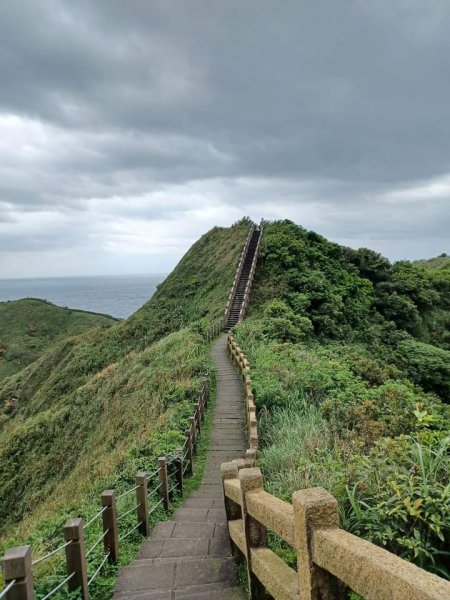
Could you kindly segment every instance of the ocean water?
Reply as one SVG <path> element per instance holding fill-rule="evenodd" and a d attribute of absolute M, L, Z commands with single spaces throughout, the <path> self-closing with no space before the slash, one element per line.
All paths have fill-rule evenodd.
<path fill-rule="evenodd" d="M 143 305 L 154 293 L 158 284 L 163 281 L 166 275 L 152 274 L 147 275 L 50 278 L 14 279 L 0 279 L 0 301 L 15 300 L 27 297 L 42 298 L 61 306 L 108 314 L 115 317 L 126 318 Z"/>

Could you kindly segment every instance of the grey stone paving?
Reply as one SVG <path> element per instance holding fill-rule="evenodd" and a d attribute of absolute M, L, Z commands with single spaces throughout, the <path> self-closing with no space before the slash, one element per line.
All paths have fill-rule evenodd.
<path fill-rule="evenodd" d="M 142 544 L 138 558 L 131 564 L 120 571 L 113 600 L 244 600 L 245 594 L 237 585 L 234 561 L 231 556 L 227 530 L 220 473 L 220 463 L 244 456 L 246 447 L 243 392 L 241 382 L 227 355 L 225 334 L 212 347 L 212 358 L 216 368 L 217 394 L 212 433 L 202 484 L 199 489 L 191 494 L 176 511 L 170 521 L 159 523 L 154 529 L 150 538 Z"/>

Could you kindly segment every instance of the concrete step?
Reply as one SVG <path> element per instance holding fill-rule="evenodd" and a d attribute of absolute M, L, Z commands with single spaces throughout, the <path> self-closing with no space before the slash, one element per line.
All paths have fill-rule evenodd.
<path fill-rule="evenodd" d="M 220 508 L 190 508 L 180 507 L 175 512 L 172 519 L 179 522 L 197 522 L 201 523 L 206 522 L 222 522 L 226 519 L 225 510 Z"/>
<path fill-rule="evenodd" d="M 173 591 L 173 596 L 171 591 L 161 590 L 130 592 L 122 592 L 114 594 L 114 600 L 210 600 L 245 600 L 246 597 L 242 589 L 236 586 L 232 587 L 225 586 L 218 584 L 211 584 L 213 585 L 192 586 L 182 589 Z"/>
<path fill-rule="evenodd" d="M 164 590 L 185 588 L 191 586 L 192 582 L 196 582 L 196 586 L 211 584 L 222 584 L 227 587 L 236 587 L 236 576 L 234 558 L 203 558 L 154 559 L 134 561 L 130 566 L 121 569 L 116 586 L 116 592 L 139 592 L 159 589 Z"/>
<path fill-rule="evenodd" d="M 131 564 L 139 564 L 138 561 L 156 559 L 163 560 L 179 558 L 219 557 L 230 558 L 231 550 L 229 540 L 218 531 L 219 535 L 210 539 L 188 538 L 151 539 L 142 544 L 138 558 Z"/>

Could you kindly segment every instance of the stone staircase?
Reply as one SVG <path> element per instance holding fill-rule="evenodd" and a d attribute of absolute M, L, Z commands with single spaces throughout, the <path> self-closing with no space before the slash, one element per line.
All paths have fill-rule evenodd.
<path fill-rule="evenodd" d="M 229 312 L 227 316 L 225 325 L 227 329 L 233 327 L 238 323 L 241 309 L 245 298 L 245 290 L 248 282 L 253 261 L 255 253 L 257 250 L 261 232 L 260 228 L 255 228 L 250 239 L 239 280 L 233 295 Z"/>
<path fill-rule="evenodd" d="M 150 538 L 142 544 L 138 558 L 130 565 L 120 570 L 113 600 L 245 600 L 245 594 L 237 584 L 235 563 L 231 556 L 224 505 L 220 469 L 220 464 L 245 454 L 246 438 L 243 392 L 240 378 L 229 360 L 226 349 L 226 337 L 222 335 L 212 348 L 212 358 L 216 367 L 217 391 L 213 430 L 201 487 L 190 495 L 176 511 L 170 521 L 159 523 L 154 529 Z"/>

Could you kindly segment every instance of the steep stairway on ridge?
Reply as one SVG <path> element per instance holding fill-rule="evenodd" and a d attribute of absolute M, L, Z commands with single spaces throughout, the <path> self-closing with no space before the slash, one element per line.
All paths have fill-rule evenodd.
<path fill-rule="evenodd" d="M 243 267 L 232 299 L 230 308 L 225 325 L 227 329 L 235 326 L 238 322 L 242 305 L 244 301 L 245 290 L 249 279 L 251 269 L 255 254 L 257 252 L 259 240 L 261 232 L 260 228 L 255 227 L 252 234 L 246 253 L 243 264 Z"/>
<path fill-rule="evenodd" d="M 233 460 L 240 455 L 244 456 L 247 445 L 242 383 L 227 354 L 226 336 L 222 335 L 214 344 L 211 355 L 216 369 L 217 387 L 217 398 L 214 410 L 214 425 L 201 487 L 190 495 L 176 511 L 170 521 L 159 523 L 154 529 L 150 538 L 142 544 L 138 558 L 120 571 L 113 600 L 245 600 L 245 594 L 237 584 L 234 560 L 231 556 L 224 505 L 220 471 L 221 463 Z"/>

